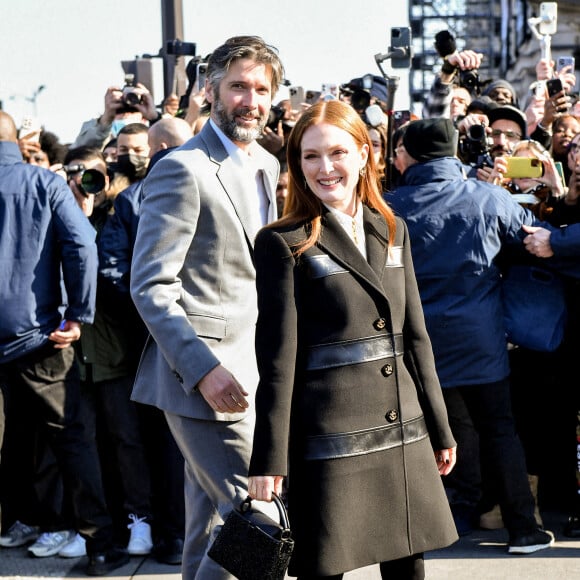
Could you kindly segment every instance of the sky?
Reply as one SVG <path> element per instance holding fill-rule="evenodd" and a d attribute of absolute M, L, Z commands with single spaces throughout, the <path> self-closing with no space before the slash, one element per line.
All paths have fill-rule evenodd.
<path fill-rule="evenodd" d="M 0 15 L 0 100 L 5 111 L 12 115 L 19 126 L 25 116 L 36 116 L 47 131 L 55 132 L 64 144 L 73 141 L 84 121 L 103 113 L 105 92 L 109 86 L 123 86 L 124 73 L 120 63 L 145 54 L 157 54 L 162 45 L 161 0 L 3 0 Z M 391 27 L 408 26 L 407 2 L 388 2 L 384 0 L 368 0 L 359 4 L 352 0 L 215 0 L 209 2 L 183 0 L 184 41 L 196 43 L 198 55 L 205 56 L 229 37 L 241 34 L 257 34 L 278 49 L 289 81 L 306 89 L 319 90 L 323 83 L 343 83 L 366 74 L 381 75 L 373 56 L 388 51 Z M 393 69 L 387 60 L 383 65 L 386 74 L 401 77 L 395 96 L 395 109 L 408 109 L 408 70 Z M 276 97 L 275 102 L 288 95 L 284 87 Z"/>

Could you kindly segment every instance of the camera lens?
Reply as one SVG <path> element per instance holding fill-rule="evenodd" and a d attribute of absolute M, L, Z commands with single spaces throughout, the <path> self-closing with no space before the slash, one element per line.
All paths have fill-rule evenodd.
<path fill-rule="evenodd" d="M 99 171 L 95 169 L 88 169 L 83 172 L 81 179 L 81 185 L 84 191 L 89 194 L 96 194 L 103 190 L 105 186 L 105 176 Z"/>
<path fill-rule="evenodd" d="M 134 92 L 129 92 L 125 93 L 124 98 L 125 103 L 131 106 L 135 106 L 141 103 L 141 96 Z"/>
<path fill-rule="evenodd" d="M 473 141 L 479 142 L 486 138 L 485 127 L 481 124 L 477 124 L 469 127 L 468 132 L 468 137 Z"/>

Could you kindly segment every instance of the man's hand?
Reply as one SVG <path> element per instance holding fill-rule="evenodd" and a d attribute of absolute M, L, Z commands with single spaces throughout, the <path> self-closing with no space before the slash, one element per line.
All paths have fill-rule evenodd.
<path fill-rule="evenodd" d="M 446 57 L 448 63 L 462 70 L 471 70 L 478 69 L 481 65 L 483 54 L 470 50 L 464 50 L 466 51 L 456 52 Z"/>
<path fill-rule="evenodd" d="M 159 115 L 154 103 L 152 95 L 146 87 L 142 83 L 137 83 L 134 88 L 135 89 L 135 93 L 141 96 L 141 102 L 134 107 L 142 114 L 142 116 L 150 122 L 156 120 Z"/>
<path fill-rule="evenodd" d="M 282 121 L 279 120 L 277 130 L 275 131 L 268 127 L 264 128 L 262 135 L 258 142 L 265 149 L 270 153 L 275 154 L 283 148 L 284 144 L 284 135 Z"/>
<path fill-rule="evenodd" d="M 63 320 L 59 327 L 49 335 L 48 339 L 55 343 L 54 347 L 58 349 L 63 349 L 69 347 L 74 342 L 80 339 L 81 333 L 81 323 L 76 321 Z"/>
<path fill-rule="evenodd" d="M 476 113 L 471 113 L 467 115 L 459 122 L 457 127 L 459 132 L 463 134 L 467 134 L 470 128 L 475 125 L 482 125 L 486 129 L 486 133 L 490 133 L 492 129 L 489 129 L 489 121 L 488 117 L 484 114 Z"/>
<path fill-rule="evenodd" d="M 548 258 L 554 255 L 553 251 L 550 244 L 550 240 L 551 232 L 545 228 L 523 225 L 522 228 L 528 235 L 523 240 L 524 245 L 530 253 L 538 257 Z"/>
<path fill-rule="evenodd" d="M 244 412 L 250 406 L 246 398 L 249 393 L 245 391 L 241 385 L 230 372 L 221 365 L 218 365 L 202 378 L 197 385 L 198 390 L 213 410 L 220 413 L 237 413 Z"/>
<path fill-rule="evenodd" d="M 109 87 L 106 92 L 104 100 L 105 108 L 104 112 L 99 119 L 99 124 L 105 127 L 112 125 L 118 110 L 123 105 L 122 94 L 122 90 L 118 87 Z"/>

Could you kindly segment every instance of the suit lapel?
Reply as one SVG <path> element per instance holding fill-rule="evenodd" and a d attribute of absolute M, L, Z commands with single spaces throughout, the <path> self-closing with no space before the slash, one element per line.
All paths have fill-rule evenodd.
<path fill-rule="evenodd" d="M 210 158 L 217 164 L 216 176 L 233 206 L 240 220 L 249 244 L 253 249 L 254 239 L 257 233 L 262 226 L 259 209 L 259 201 L 253 178 L 240 178 L 242 169 L 236 162 L 229 157 L 221 141 L 208 122 L 202 130 L 203 137 L 207 145 Z M 261 153 L 259 145 L 255 144 L 256 148 L 256 158 L 260 166 L 264 167 L 264 183 L 270 204 L 268 216 L 270 217 L 272 208 L 275 212 L 275 201 L 276 165 L 266 155 Z"/>

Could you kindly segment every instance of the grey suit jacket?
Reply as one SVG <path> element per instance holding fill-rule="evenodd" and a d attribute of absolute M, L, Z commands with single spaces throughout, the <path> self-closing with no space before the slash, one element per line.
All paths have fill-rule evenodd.
<path fill-rule="evenodd" d="M 216 414 L 194 388 L 202 377 L 219 364 L 227 368 L 250 394 L 251 408 L 258 381 L 254 343 L 257 314 L 253 244 L 255 236 L 261 225 L 258 209 L 258 195 L 255 187 L 245 187 L 246 180 L 240 178 L 240 169 L 229 156 L 212 126 L 208 122 L 201 132 L 177 150 L 159 161 L 144 181 L 144 193 L 131 271 L 131 296 L 150 333 L 141 360 L 131 398 L 181 416 L 204 419 L 233 420 L 243 415 Z M 255 143 L 252 156 L 264 171 L 264 180 L 269 202 L 269 222 L 276 216 L 275 190 L 279 171 L 278 161 Z"/>

